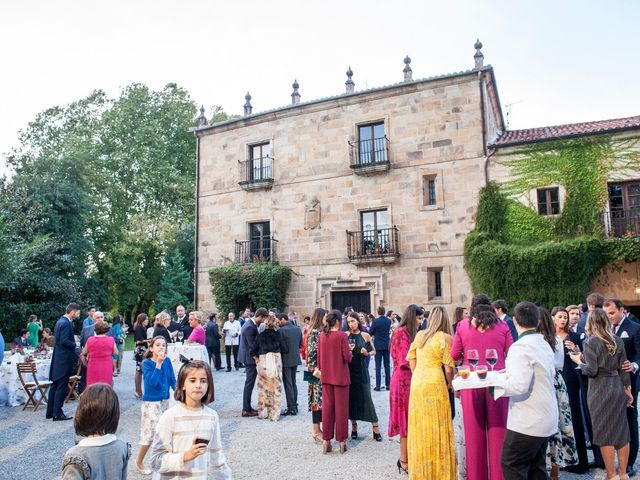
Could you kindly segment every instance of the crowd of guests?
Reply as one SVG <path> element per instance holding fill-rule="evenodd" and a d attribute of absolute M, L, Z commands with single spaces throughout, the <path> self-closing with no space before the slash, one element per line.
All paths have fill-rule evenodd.
<path fill-rule="evenodd" d="M 138 314 L 134 324 L 136 371 L 135 390 L 141 401 L 140 449 L 135 463 L 140 472 L 162 479 L 206 473 L 207 478 L 231 478 L 222 450 L 218 414 L 207 406 L 214 398 L 212 369 L 222 370 L 221 341 L 225 342 L 226 370 L 245 368 L 242 416 L 278 421 L 282 415 L 298 415 L 297 369 L 306 359 L 303 378 L 308 385 L 308 409 L 311 413 L 312 437 L 327 455 L 336 446 L 341 453 L 348 452 L 348 438 L 359 439 L 359 422 L 370 423 L 373 440 L 383 441 L 371 391 L 389 391 L 388 437 L 401 437 L 397 470 L 413 479 L 515 479 L 560 478 L 560 470 L 585 474 L 592 466 L 606 469 L 606 480 L 627 480 L 633 473 L 638 450 L 637 381 L 640 346 L 640 324 L 617 299 L 591 293 L 583 306 L 554 307 L 550 312 L 527 301 L 514 306 L 512 318 L 504 300 L 491 301 L 485 294 L 475 295 L 469 307 L 457 307 L 451 321 L 445 308 L 436 306 L 429 312 L 417 305 L 409 305 L 400 316 L 379 306 L 376 317 L 349 308 L 342 312 L 316 308 L 301 326 L 277 309 L 229 313 L 221 329 L 215 316 L 178 307 L 176 321 L 165 311 L 155 316 L 152 327 L 146 314 Z M 118 397 L 110 387 L 121 366 L 122 347 L 117 340 L 127 334 L 121 317 L 106 324 L 103 313 L 91 308 L 82 324 L 80 361 L 85 383 L 74 420 L 77 433 L 85 438 L 64 457 L 63 478 L 75 478 L 88 467 L 104 472 L 103 478 L 124 478 L 131 447 L 114 436 L 119 416 Z M 73 323 L 80 315 L 80 306 L 72 303 L 54 326 L 55 345 L 50 372 L 51 385 L 46 416 L 56 421 L 72 419 L 61 411 L 69 377 L 76 365 Z M 188 361 L 176 377 L 166 347 L 180 337 L 207 347 L 210 362 Z M 456 378 L 457 373 L 492 370 L 490 388 L 465 388 Z M 30 319 L 25 338 L 44 334 L 40 321 Z M 375 357 L 375 388 L 370 387 L 369 360 Z M 258 404 L 255 410 L 250 401 L 257 384 Z M 178 403 L 169 409 L 171 390 Z M 589 464 L 588 447 L 593 449 L 594 462 Z M 144 465 L 150 451 L 150 469 Z M 453 383 L 463 387 L 454 394 Z M 186 424 L 191 433 L 182 436 Z"/>

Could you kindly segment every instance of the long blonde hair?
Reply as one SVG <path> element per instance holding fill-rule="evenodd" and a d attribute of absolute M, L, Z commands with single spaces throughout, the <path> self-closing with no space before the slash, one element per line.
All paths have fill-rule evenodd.
<path fill-rule="evenodd" d="M 422 348 L 433 335 L 438 332 L 441 331 L 448 335 L 452 335 L 452 329 L 450 320 L 446 311 L 442 306 L 437 306 L 432 309 L 428 318 L 427 328 L 424 333 L 418 348 Z"/>
<path fill-rule="evenodd" d="M 602 308 L 597 308 L 588 314 L 585 330 L 587 335 L 599 338 L 605 345 L 608 351 L 609 355 L 613 355 L 616 353 L 617 345 L 611 330 L 612 328 L 607 315 Z"/>

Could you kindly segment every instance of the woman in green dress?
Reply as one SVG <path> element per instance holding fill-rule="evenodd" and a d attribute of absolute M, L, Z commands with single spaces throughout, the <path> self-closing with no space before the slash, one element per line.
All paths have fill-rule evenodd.
<path fill-rule="evenodd" d="M 371 396 L 370 379 L 366 359 L 370 356 L 375 354 L 375 350 L 372 345 L 371 338 L 368 333 L 361 332 L 359 317 L 355 312 L 351 312 L 347 317 L 348 331 L 348 341 L 352 351 L 353 357 L 349 365 L 350 376 L 349 403 L 349 418 L 352 424 L 351 439 L 357 439 L 357 420 L 373 423 L 373 438 L 377 441 L 383 441 L 379 430 L 378 419 Z"/>
<path fill-rule="evenodd" d="M 30 334 L 29 338 L 29 342 L 32 348 L 37 348 L 39 341 L 39 335 L 43 329 L 42 321 L 38 319 L 36 315 L 31 315 L 29 318 L 27 328 Z"/>

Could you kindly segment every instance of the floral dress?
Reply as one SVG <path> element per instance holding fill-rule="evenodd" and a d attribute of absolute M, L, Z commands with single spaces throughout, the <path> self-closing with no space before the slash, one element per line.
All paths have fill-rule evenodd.
<path fill-rule="evenodd" d="M 309 332 L 307 338 L 307 346 L 306 350 L 307 362 L 307 369 L 312 372 L 317 368 L 317 357 L 319 337 L 319 330 L 316 329 Z M 322 410 L 322 386 L 320 382 L 316 383 L 309 382 L 308 391 L 308 410 L 313 412 Z"/>
<path fill-rule="evenodd" d="M 407 426 L 409 406 L 409 397 L 411 380 L 412 374 L 406 357 L 412 342 L 411 336 L 404 327 L 398 327 L 395 331 L 391 340 L 390 347 L 390 352 L 393 362 L 393 372 L 390 383 L 390 409 L 389 416 L 388 437 L 399 435 L 406 438 L 407 434 Z"/>

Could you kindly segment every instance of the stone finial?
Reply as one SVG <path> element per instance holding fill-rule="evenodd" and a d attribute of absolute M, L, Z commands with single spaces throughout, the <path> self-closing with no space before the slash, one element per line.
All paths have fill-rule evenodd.
<path fill-rule="evenodd" d="M 483 46 L 481 42 L 480 42 L 478 38 L 474 45 L 476 52 L 474 56 L 475 64 L 475 69 L 481 69 L 483 66 L 483 62 L 484 56 L 481 50 Z"/>
<path fill-rule="evenodd" d="M 299 104 L 301 96 L 298 91 L 299 87 L 299 85 L 296 79 L 292 85 L 293 89 L 293 91 L 291 95 L 292 100 L 292 104 Z"/>
<path fill-rule="evenodd" d="M 404 62 L 405 66 L 403 70 L 404 76 L 404 82 L 409 82 L 413 81 L 412 74 L 412 70 L 410 66 L 411 60 L 411 59 L 408 55 L 404 58 Z"/>
<path fill-rule="evenodd" d="M 202 105 L 200 109 L 200 114 L 198 118 L 197 119 L 197 125 L 198 127 L 202 127 L 207 126 L 207 119 L 204 114 L 205 110 L 204 106 Z"/>
<path fill-rule="evenodd" d="M 252 113 L 252 106 L 250 102 L 252 98 L 249 92 L 245 95 L 246 104 L 245 102 L 244 107 L 244 114 L 245 116 L 253 114 Z"/>
<path fill-rule="evenodd" d="M 346 93 L 353 93 L 355 88 L 355 84 L 352 79 L 353 73 L 350 66 L 349 67 L 346 73 L 346 74 L 348 78 L 346 82 L 345 81 L 346 89 Z"/>

